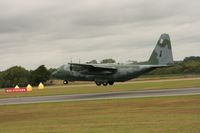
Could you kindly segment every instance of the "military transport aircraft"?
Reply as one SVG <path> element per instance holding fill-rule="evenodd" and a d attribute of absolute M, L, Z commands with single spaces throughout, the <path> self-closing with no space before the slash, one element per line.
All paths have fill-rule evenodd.
<path fill-rule="evenodd" d="M 157 68 L 164 68 L 173 65 L 173 58 L 171 44 L 169 35 L 164 33 L 160 37 L 155 48 L 146 64 L 141 65 L 127 64 L 87 64 L 69 63 L 66 65 L 64 65 L 57 69 L 53 74 L 54 77 L 64 80 L 63 84 L 68 84 L 69 81 L 94 81 L 98 87 L 99 86 L 102 85 L 101 84 L 105 86 L 114 84 L 114 82 L 122 82 L 127 81 L 131 79 L 136 78 L 141 75 L 145 73 L 149 72 Z"/>

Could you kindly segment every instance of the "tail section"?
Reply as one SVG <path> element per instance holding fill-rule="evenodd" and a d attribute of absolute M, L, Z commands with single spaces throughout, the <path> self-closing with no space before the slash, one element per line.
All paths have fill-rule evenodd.
<path fill-rule="evenodd" d="M 164 34 L 161 35 L 158 41 L 156 46 L 153 51 L 149 59 L 148 63 L 152 65 L 171 65 L 173 64 L 173 60 L 172 49 L 169 35 L 164 33 Z"/>

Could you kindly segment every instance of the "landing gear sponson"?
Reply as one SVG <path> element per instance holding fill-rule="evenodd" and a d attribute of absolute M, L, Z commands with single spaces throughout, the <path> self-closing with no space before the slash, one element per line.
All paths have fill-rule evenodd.
<path fill-rule="evenodd" d="M 95 81 L 96 85 L 99 86 L 104 85 L 102 86 L 107 86 L 109 83 L 109 85 L 113 85 L 115 83 L 112 81 L 108 81 L 110 82 L 104 81 Z M 69 84 L 69 81 L 68 80 L 64 80 L 63 83 L 64 84 Z"/>

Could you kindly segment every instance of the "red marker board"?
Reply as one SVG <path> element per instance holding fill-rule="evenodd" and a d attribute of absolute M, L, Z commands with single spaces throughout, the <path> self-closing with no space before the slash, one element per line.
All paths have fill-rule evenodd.
<path fill-rule="evenodd" d="M 21 92 L 27 92 L 27 89 L 25 88 L 9 88 L 5 89 L 5 92 L 8 93 Z"/>

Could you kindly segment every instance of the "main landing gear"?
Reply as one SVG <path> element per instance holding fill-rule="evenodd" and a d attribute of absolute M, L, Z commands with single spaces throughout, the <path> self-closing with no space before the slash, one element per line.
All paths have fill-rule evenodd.
<path fill-rule="evenodd" d="M 95 81 L 96 85 L 99 86 L 104 85 L 102 86 L 107 86 L 109 83 L 109 85 L 113 85 L 115 83 L 112 81 L 107 82 L 105 81 L 106 82 L 101 82 Z"/>

